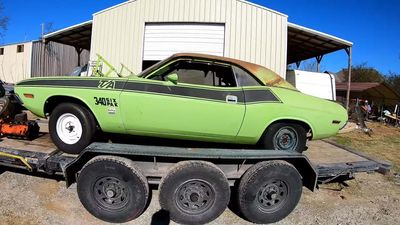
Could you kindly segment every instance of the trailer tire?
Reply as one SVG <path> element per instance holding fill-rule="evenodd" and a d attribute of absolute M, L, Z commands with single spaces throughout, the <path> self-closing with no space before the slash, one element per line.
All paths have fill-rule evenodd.
<path fill-rule="evenodd" d="M 300 175 L 294 166 L 284 161 L 264 161 L 257 164 L 248 169 L 242 177 L 239 184 L 238 191 L 238 199 L 239 209 L 246 219 L 254 223 L 274 223 L 284 218 L 291 213 L 298 203 L 302 193 L 302 180 Z"/>
<path fill-rule="evenodd" d="M 278 122 L 280 123 L 275 123 L 269 126 L 266 131 L 261 140 L 262 147 L 266 149 L 276 150 L 291 151 L 295 151 L 301 153 L 306 150 L 307 135 L 306 131 L 304 127 L 298 124 L 292 123 L 284 123 Z"/>
<path fill-rule="evenodd" d="M 171 220 L 181 224 L 204 224 L 210 222 L 215 219 L 225 211 L 230 199 L 230 188 L 227 179 L 222 171 L 218 167 L 211 163 L 202 161 L 182 161 L 173 167 L 161 181 L 159 199 L 161 208 L 169 212 Z"/>
<path fill-rule="evenodd" d="M 149 200 L 149 187 L 146 178 L 140 170 L 135 166 L 131 160 L 125 158 L 110 156 L 98 156 L 89 161 L 82 169 L 78 177 L 77 186 L 77 190 L 79 198 L 84 207 L 94 216 L 102 220 L 112 223 L 124 223 L 139 217 L 145 209 Z"/>
<path fill-rule="evenodd" d="M 62 103 L 57 106 L 53 111 L 50 116 L 49 123 L 49 132 L 52 140 L 59 150 L 71 154 L 78 154 L 86 147 L 91 143 L 93 139 L 96 132 L 96 122 L 94 117 L 90 111 L 86 108 L 80 105 L 73 103 Z"/>

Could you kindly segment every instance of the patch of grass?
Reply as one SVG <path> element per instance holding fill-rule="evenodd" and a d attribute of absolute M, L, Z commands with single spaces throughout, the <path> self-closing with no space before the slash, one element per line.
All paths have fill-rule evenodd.
<path fill-rule="evenodd" d="M 373 131 L 370 137 L 359 130 L 355 130 L 347 133 L 337 135 L 331 139 L 339 144 L 344 145 L 359 151 L 367 154 L 377 159 L 388 161 L 392 163 L 393 167 L 392 171 L 399 173 L 400 171 L 400 129 L 388 126 L 383 125 L 378 123 L 369 123 L 368 125 Z"/>

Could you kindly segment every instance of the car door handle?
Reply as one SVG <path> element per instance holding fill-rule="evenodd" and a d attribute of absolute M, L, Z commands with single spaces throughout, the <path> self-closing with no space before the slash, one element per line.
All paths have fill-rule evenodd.
<path fill-rule="evenodd" d="M 236 104 L 238 100 L 238 97 L 233 95 L 227 95 L 226 98 L 226 102 L 228 103 L 232 103 Z"/>

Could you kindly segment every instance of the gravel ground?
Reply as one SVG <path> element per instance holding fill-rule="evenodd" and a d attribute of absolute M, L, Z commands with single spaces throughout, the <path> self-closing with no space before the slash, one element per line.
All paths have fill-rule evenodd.
<path fill-rule="evenodd" d="M 314 193 L 304 189 L 303 195 L 299 204 L 292 214 L 278 223 L 282 225 L 291 224 L 343 224 L 347 225 L 358 224 L 400 224 L 400 181 L 377 174 L 358 174 L 355 180 L 347 181 L 346 185 L 334 184 L 324 185 Z M 60 224 L 105 224 L 89 214 L 80 203 L 76 193 L 76 184 L 66 190 L 64 181 L 58 181 L 8 172 L 0 174 L 0 185 L 3 189 L 0 193 L 0 224 L 26 225 L 33 224 L 49 224 L 53 225 Z M 158 192 L 154 190 L 152 202 L 146 212 L 137 219 L 126 224 L 175 224 L 159 213 Z M 227 209 L 220 217 L 210 224 L 250 224 Z"/>

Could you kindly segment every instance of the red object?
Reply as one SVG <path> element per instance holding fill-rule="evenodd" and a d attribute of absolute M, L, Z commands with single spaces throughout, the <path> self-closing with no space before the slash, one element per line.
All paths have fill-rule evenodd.
<path fill-rule="evenodd" d="M 25 136 L 28 134 L 29 126 L 25 124 L 10 124 L 4 123 L 6 124 L 1 124 L 0 129 L 0 133 L 4 136 L 10 136 L 8 135 L 17 136 Z"/>
<path fill-rule="evenodd" d="M 0 120 L 0 134 L 1 136 L 12 137 L 24 138 L 33 139 L 38 137 L 39 133 L 39 127 L 37 123 L 33 121 L 31 121 L 20 123 L 7 123 L 3 121 Z"/>

